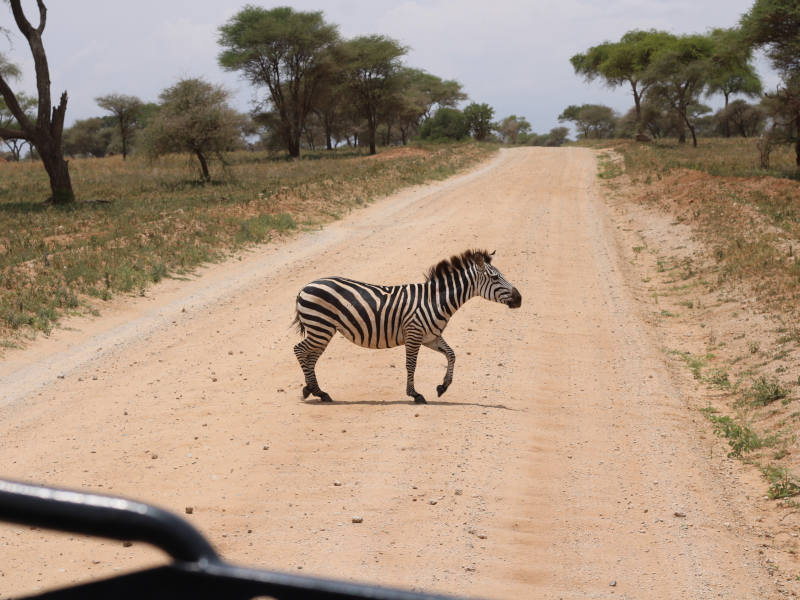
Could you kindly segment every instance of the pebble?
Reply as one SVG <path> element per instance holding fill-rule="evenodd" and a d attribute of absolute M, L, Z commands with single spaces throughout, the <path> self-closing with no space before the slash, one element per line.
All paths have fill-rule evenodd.
<path fill-rule="evenodd" d="M 675 517 L 685 518 L 686 516 L 687 515 L 683 512 L 678 511 L 674 512 L 674 514 Z"/>
<path fill-rule="evenodd" d="M 429 502 L 430 505 L 435 505 L 439 502 L 438 501 L 434 499 L 430 499 Z"/>
<path fill-rule="evenodd" d="M 610 587 L 616 587 L 617 584 L 615 580 L 613 582 L 612 580 L 609 584 Z"/>
<path fill-rule="evenodd" d="M 192 506 L 186 506 L 185 509 L 185 513 L 188 514 L 193 514 L 193 510 L 194 510 Z"/>
<path fill-rule="evenodd" d="M 338 487 L 342 485 L 340 481 L 336 480 L 338 481 L 334 481 L 333 485 Z"/>
<path fill-rule="evenodd" d="M 352 519 L 352 523 L 362 523 L 363 521 L 363 517 L 359 516 L 353 516 Z"/>

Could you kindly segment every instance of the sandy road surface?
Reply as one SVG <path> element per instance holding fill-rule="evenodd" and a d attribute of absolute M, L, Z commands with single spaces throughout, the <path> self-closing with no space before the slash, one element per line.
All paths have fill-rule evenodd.
<path fill-rule="evenodd" d="M 610 218 L 596 188 L 594 155 L 586 149 L 527 149 L 508 151 L 467 175 L 385 199 L 331 226 L 209 268 L 193 282 L 166 282 L 144 298 L 120 301 L 95 320 L 79 320 L 25 350 L 10 353 L 0 365 L 0 460 L 3 476 L 133 496 L 182 513 L 207 534 L 225 558 L 248 565 L 489 598 L 770 598 L 775 588 L 754 557 L 753 542 L 730 526 L 743 518 L 727 500 L 731 492 L 709 466 L 692 417 L 665 366 L 663 355 L 627 289 Z M 524 295 L 517 312 L 476 298 L 452 319 L 445 337 L 458 355 L 454 383 L 440 401 L 433 398 L 444 371 L 444 358 L 422 348 L 416 386 L 432 402 L 413 406 L 404 395 L 403 349 L 367 351 L 335 339 L 317 367 L 321 385 L 338 401 L 330 405 L 301 401 L 302 376 L 291 350 L 298 337 L 290 327 L 296 290 L 314 277 L 337 274 L 384 284 L 418 281 L 429 265 L 474 245 L 498 251 L 494 262 Z M 153 549 L 0 525 L 1 597 L 165 560 Z"/>

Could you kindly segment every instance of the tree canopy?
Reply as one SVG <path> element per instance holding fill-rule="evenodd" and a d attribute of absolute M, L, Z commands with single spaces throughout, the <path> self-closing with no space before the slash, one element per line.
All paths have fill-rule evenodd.
<path fill-rule="evenodd" d="M 225 49 L 219 55 L 219 64 L 227 70 L 241 71 L 252 84 L 267 88 L 279 135 L 291 157 L 298 157 L 300 152 L 300 141 L 307 119 L 313 108 L 314 99 L 331 60 L 330 49 L 339 40 L 338 27 L 325 23 L 322 12 L 298 12 L 289 7 L 280 7 L 268 10 L 249 4 L 220 28 L 219 44 Z"/>
<path fill-rule="evenodd" d="M 419 132 L 421 139 L 435 141 L 443 141 L 447 140 L 458 141 L 462 140 L 468 137 L 470 133 L 469 123 L 462 112 L 456 109 L 447 107 L 443 107 L 438 109 L 434 115 L 423 122 Z"/>
<path fill-rule="evenodd" d="M 360 36 L 344 42 L 338 47 L 338 57 L 342 66 L 345 83 L 352 95 L 352 100 L 362 118 L 366 120 L 369 148 L 370 154 L 376 154 L 376 132 L 382 110 L 400 88 L 401 58 L 407 53 L 407 49 L 395 40 L 381 35 Z"/>
<path fill-rule="evenodd" d="M 785 75 L 800 72 L 800 3 L 796 0 L 756 0 L 750 11 L 744 14 L 740 21 L 741 28 L 746 40 L 754 47 L 764 47 L 769 58 L 776 69 Z"/>
<path fill-rule="evenodd" d="M 229 92 L 221 87 L 196 78 L 182 79 L 160 94 L 161 107 L 145 131 L 146 149 L 151 156 L 157 156 L 172 152 L 189 152 L 197 158 L 200 164 L 202 179 L 207 182 L 211 180 L 207 159 L 212 155 L 218 156 L 241 145 L 242 116 L 228 106 Z"/>
<path fill-rule="evenodd" d="M 773 122 L 770 133 L 776 140 L 794 144 L 797 167 L 800 171 L 800 2 L 796 0 L 756 0 L 751 10 L 743 15 L 740 22 L 744 39 L 753 47 L 764 48 L 775 69 L 780 73 L 783 85 L 774 92 L 766 95 L 765 104 Z"/>
<path fill-rule="evenodd" d="M 464 114 L 471 133 L 476 140 L 480 141 L 487 140 L 494 127 L 492 120 L 494 116 L 494 109 L 486 103 L 479 104 L 474 102 L 464 108 Z"/>
<path fill-rule="evenodd" d="M 637 118 L 641 130 L 641 102 L 652 82 L 646 79 L 646 73 L 650 67 L 654 55 L 666 44 L 674 40 L 674 36 L 666 32 L 654 30 L 632 30 L 623 35 L 618 42 L 607 42 L 589 48 L 586 52 L 574 55 L 570 60 L 576 73 L 583 75 L 588 82 L 598 78 L 603 79 L 608 86 L 613 88 L 628 84 L 632 92 Z"/>
<path fill-rule="evenodd" d="M 123 159 L 125 161 L 134 133 L 140 124 L 139 120 L 145 104 L 138 98 L 134 96 L 118 94 L 109 94 L 95 99 L 98 105 L 112 114 L 117 123 L 121 141 L 121 151 Z"/>
<path fill-rule="evenodd" d="M 558 116 L 558 122 L 572 122 L 575 126 L 583 138 L 608 138 L 614 133 L 616 120 L 616 116 L 613 110 L 607 106 L 596 104 L 586 104 L 582 105 L 570 105 Z"/>

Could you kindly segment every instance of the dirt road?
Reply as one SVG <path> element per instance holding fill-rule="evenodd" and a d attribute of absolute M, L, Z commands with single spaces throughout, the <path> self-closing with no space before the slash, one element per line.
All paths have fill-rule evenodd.
<path fill-rule="evenodd" d="M 524 149 L 506 151 L 467 175 L 394 195 L 323 229 L 261 248 L 208 270 L 192 281 L 167 281 L 143 297 L 118 300 L 100 318 L 79 320 L 23 351 L 10 352 L 0 366 L 0 461 L 2 476 L 136 497 L 182 514 L 208 535 L 223 556 L 233 563 L 488 598 L 772 598 L 777 593 L 756 552 L 724 477 L 709 465 L 696 413 L 689 409 L 631 292 L 617 247 L 618 232 L 597 188 L 594 155 L 587 149 Z M 422 348 L 416 382 L 431 404 L 416 406 L 405 397 L 403 349 L 368 351 L 335 339 L 317 366 L 320 383 L 337 401 L 330 405 L 301 401 L 302 376 L 291 349 L 299 338 L 290 327 L 296 291 L 310 279 L 336 274 L 387 285 L 420 280 L 426 267 L 473 246 L 497 251 L 494 263 L 523 294 L 522 308 L 514 311 L 479 299 L 471 300 L 451 321 L 445 336 L 457 355 L 454 383 L 441 399 L 433 400 L 445 366 L 443 357 Z M 150 549 L 0 525 L 0 597 L 163 561 L 165 557 Z"/>

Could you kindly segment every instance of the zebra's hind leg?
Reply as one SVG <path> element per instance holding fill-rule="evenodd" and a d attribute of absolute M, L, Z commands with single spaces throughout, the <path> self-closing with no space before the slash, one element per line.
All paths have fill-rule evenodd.
<path fill-rule="evenodd" d="M 446 373 L 442 384 L 437 386 L 437 393 L 440 398 L 452 382 L 455 359 L 455 353 L 449 346 L 441 336 L 432 341 L 425 344 L 425 346 L 443 354 L 444 354 L 447 359 L 447 364 Z"/>
<path fill-rule="evenodd" d="M 303 371 L 306 384 L 303 388 L 302 393 L 305 400 L 310 394 L 319 397 L 322 402 L 332 402 L 330 395 L 320 389 L 316 378 L 315 367 L 317 361 L 322 353 L 325 349 L 330 339 L 322 340 L 307 338 L 294 346 L 294 352 Z"/>

